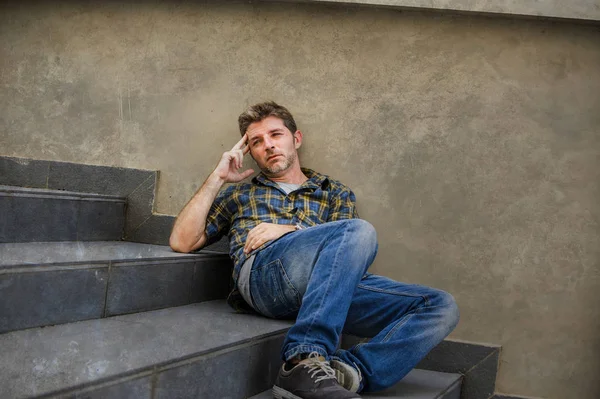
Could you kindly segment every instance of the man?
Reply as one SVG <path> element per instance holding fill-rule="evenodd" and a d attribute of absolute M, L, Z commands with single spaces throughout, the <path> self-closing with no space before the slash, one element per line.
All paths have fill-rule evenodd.
<path fill-rule="evenodd" d="M 282 350 L 283 363 L 273 389 L 274 398 L 335 399 L 361 398 L 356 392 L 381 390 L 393 385 L 408 373 L 426 354 L 452 331 L 458 322 L 458 310 L 452 295 L 427 287 L 401 283 L 366 272 L 378 252 L 374 227 L 357 216 L 354 193 L 338 181 L 300 166 L 297 152 L 304 137 L 287 109 L 271 101 L 250 106 L 238 119 L 242 139 L 230 150 L 224 153 L 215 169 L 177 217 L 169 243 L 176 252 L 191 252 L 215 241 L 224 234 L 230 234 L 230 255 L 234 262 L 234 280 L 245 305 L 268 317 L 296 319 L 286 337 Z M 347 350 L 337 349 L 342 332 L 372 339 Z M 240 172 L 244 155 L 249 152 L 262 172 L 249 183 L 240 182 L 252 174 L 252 169 Z M 235 302 L 235 291 L 229 298 L 230 304 Z M 222 190 L 224 183 L 235 183 Z"/>

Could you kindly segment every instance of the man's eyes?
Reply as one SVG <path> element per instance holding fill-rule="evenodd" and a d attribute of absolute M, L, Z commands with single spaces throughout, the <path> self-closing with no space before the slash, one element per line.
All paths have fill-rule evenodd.
<path fill-rule="evenodd" d="M 258 139 L 250 142 L 250 146 L 254 147 L 262 141 L 261 139 Z M 271 137 L 278 136 L 280 136 L 284 133 L 280 132 L 272 132 L 271 135 Z"/>

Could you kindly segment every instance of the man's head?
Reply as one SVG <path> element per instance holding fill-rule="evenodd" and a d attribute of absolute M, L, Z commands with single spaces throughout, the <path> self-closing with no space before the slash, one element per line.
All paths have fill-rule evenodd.
<path fill-rule="evenodd" d="M 250 106 L 238 119 L 241 135 L 246 134 L 251 155 L 265 175 L 272 178 L 280 178 L 291 175 L 300 171 L 297 150 L 302 144 L 302 133 L 296 128 L 296 124 L 290 112 L 284 107 L 270 101 Z"/>

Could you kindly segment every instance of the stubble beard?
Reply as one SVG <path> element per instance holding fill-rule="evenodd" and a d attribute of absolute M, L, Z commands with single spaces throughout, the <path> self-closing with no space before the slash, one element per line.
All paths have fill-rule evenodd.
<path fill-rule="evenodd" d="M 265 166 L 263 172 L 268 176 L 277 174 L 282 172 L 288 169 L 293 165 L 296 160 L 297 154 L 294 152 L 284 156 L 283 162 L 278 162 L 272 166 Z"/>

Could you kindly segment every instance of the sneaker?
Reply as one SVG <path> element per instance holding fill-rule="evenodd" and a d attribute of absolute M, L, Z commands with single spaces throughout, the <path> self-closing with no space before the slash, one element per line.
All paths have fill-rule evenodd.
<path fill-rule="evenodd" d="M 334 359 L 330 361 L 331 367 L 334 371 L 338 382 L 341 385 L 347 390 L 351 392 L 358 392 L 362 381 L 362 375 L 359 368 L 354 365 L 355 367 L 352 366 L 339 360 Z"/>
<path fill-rule="evenodd" d="M 360 399 L 360 396 L 345 389 L 340 385 L 336 379 L 335 372 L 324 358 L 319 356 L 317 353 L 312 353 L 307 359 L 303 360 L 290 370 L 286 370 L 285 364 L 281 367 L 272 391 L 274 399 Z"/>

